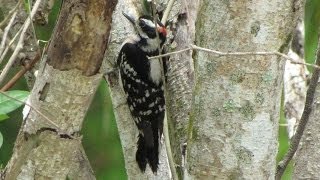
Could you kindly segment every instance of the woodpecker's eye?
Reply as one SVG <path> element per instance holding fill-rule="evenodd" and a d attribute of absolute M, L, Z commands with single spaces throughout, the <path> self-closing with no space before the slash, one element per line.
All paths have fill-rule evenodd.
<path fill-rule="evenodd" d="M 155 28 L 155 25 L 152 20 L 141 18 L 139 24 L 142 28 L 143 27 Z"/>
<path fill-rule="evenodd" d="M 141 28 L 145 28 L 146 27 L 146 23 L 145 22 L 141 20 L 139 24 Z"/>

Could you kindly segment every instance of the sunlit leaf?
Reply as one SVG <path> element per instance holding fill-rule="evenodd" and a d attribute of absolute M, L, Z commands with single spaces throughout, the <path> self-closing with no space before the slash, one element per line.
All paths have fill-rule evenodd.
<path fill-rule="evenodd" d="M 0 133 L 0 149 L 2 147 L 3 141 L 3 137 L 1 131 Z"/>
<path fill-rule="evenodd" d="M 0 122 L 9 118 L 9 116 L 5 114 L 0 114 Z"/>
<path fill-rule="evenodd" d="M 8 113 L 13 111 L 21 106 L 22 104 L 22 103 L 18 101 L 20 101 L 24 102 L 27 98 L 29 94 L 29 92 L 28 91 L 14 90 L 13 91 L 9 91 L 5 92 L 6 95 L 10 96 L 8 97 L 1 93 L 0 94 L 0 114 L 8 114 Z"/>
<path fill-rule="evenodd" d="M 318 0 L 307 0 L 305 6 L 305 15 L 304 19 L 305 27 L 305 58 L 308 63 L 314 63 L 315 59 L 315 55 L 318 41 L 318 36 L 320 24 L 320 10 L 319 12 L 320 6 L 320 1 Z"/>

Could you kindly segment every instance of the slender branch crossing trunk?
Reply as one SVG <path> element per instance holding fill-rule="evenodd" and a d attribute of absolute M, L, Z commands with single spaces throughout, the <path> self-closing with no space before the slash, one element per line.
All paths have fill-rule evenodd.
<path fill-rule="evenodd" d="M 237 179 L 241 178 L 258 179 L 274 179 L 276 162 L 278 126 L 282 87 L 282 78 L 284 61 L 278 56 L 219 56 L 202 52 L 195 52 L 194 59 L 195 63 L 195 84 L 189 130 L 190 136 L 187 147 L 187 173 L 191 179 L 213 178 L 226 179 Z M 196 25 L 196 45 L 225 52 L 232 51 L 278 51 L 283 52 L 287 47 L 294 24 L 295 7 L 294 0 L 284 2 L 279 0 L 241 1 L 202 0 L 198 13 Z"/>

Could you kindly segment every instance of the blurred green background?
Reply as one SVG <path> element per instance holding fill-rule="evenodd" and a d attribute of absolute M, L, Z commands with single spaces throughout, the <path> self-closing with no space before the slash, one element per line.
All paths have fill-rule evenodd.
<path fill-rule="evenodd" d="M 120 180 L 127 179 L 124 166 L 124 161 L 120 142 L 116 124 L 112 110 L 112 106 L 106 83 L 102 81 L 84 122 L 82 131 L 83 137 L 83 145 L 92 167 L 96 174 L 97 179 Z M 306 6 L 305 23 L 306 27 L 305 50 L 306 58 L 309 63 L 313 63 L 316 43 L 318 39 L 318 31 L 320 15 L 320 0 L 307 0 Z M 4 139 L 4 143 L 0 150 L 0 164 L 3 168 L 7 163 L 12 153 L 14 142 L 21 124 L 22 114 L 22 108 L 19 109 L 10 114 L 9 113 L 10 119 L 0 122 L 0 131 L 3 135 Z M 57 0 L 53 9 L 49 16 L 49 24 L 44 26 L 36 26 L 36 33 L 38 38 L 42 40 L 49 40 L 61 2 L 61 0 Z M 286 131 L 286 127 L 280 125 L 279 130 L 279 149 L 277 158 L 278 162 L 283 156 L 289 147 L 289 143 Z M 27 90 L 26 82 L 23 79 L 18 82 L 13 89 Z M 291 179 L 292 167 L 292 162 L 284 175 L 282 179 L 287 180 Z M 285 124 L 283 109 L 281 109 L 281 116 L 280 123 Z M 10 76 L 15 73 L 16 70 L 12 71 Z M 0 21 L 2 20 L 3 16 L 1 16 Z"/>
<path fill-rule="evenodd" d="M 98 180 L 123 180 L 127 179 L 124 166 L 124 161 L 120 141 L 116 124 L 112 110 L 111 100 L 107 91 L 108 91 L 106 83 L 103 81 L 100 86 L 91 105 L 84 122 L 82 131 L 83 137 L 82 141 L 87 155 Z M 0 149 L 0 164 L 3 168 L 10 158 L 12 153 L 14 142 L 21 124 L 22 116 L 22 108 L 20 108 L 9 115 L 11 118 L 0 122 L 0 131 L 3 135 L 4 139 L 4 143 Z M 27 89 L 26 83 L 22 80 L 12 89 Z"/>

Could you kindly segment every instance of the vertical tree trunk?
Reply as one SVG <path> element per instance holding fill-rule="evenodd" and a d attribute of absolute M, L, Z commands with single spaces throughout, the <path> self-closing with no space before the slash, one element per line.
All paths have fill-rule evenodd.
<path fill-rule="evenodd" d="M 170 179 L 170 173 L 165 146 L 162 140 L 160 147 L 159 166 L 157 174 L 153 174 L 148 165 L 146 170 L 143 174 L 138 166 L 135 158 L 136 154 L 138 137 L 138 130 L 130 113 L 122 88 L 119 84 L 118 70 L 116 66 L 116 60 L 122 44 L 129 36 L 134 34 L 135 30 L 128 20 L 122 15 L 122 11 L 138 16 L 143 14 L 143 0 L 119 0 L 113 16 L 113 20 L 111 32 L 111 36 L 109 40 L 109 46 L 106 55 L 106 63 L 104 68 L 106 72 L 114 71 L 114 73 L 110 73 L 105 77 L 108 81 L 113 106 L 120 138 L 125 162 L 125 166 L 127 174 L 130 179 L 153 179 L 166 180 Z"/>
<path fill-rule="evenodd" d="M 301 141 L 300 146 L 296 153 L 293 177 L 295 179 L 319 179 L 320 177 L 319 167 L 320 155 L 319 149 L 320 143 L 320 123 L 319 119 L 320 111 L 319 105 L 320 91 L 319 82 L 314 95 L 315 100 L 313 104 L 306 104 L 306 106 L 311 106 L 312 110 L 310 115 L 309 120 L 304 131 Z M 318 42 L 317 55 L 316 59 L 320 60 L 320 38 Z"/>
<path fill-rule="evenodd" d="M 187 168 L 189 175 L 192 179 L 212 178 L 239 179 L 245 178 L 254 179 L 273 179 L 275 171 L 277 147 L 278 123 L 281 97 L 283 68 L 284 62 L 282 58 L 275 56 L 218 56 L 204 52 L 198 51 L 194 54 L 195 66 L 195 81 L 190 128 L 190 136 L 187 149 Z M 196 26 L 196 45 L 225 52 L 232 51 L 284 51 L 290 39 L 290 34 L 293 29 L 294 21 L 295 1 L 268 0 L 252 1 L 238 1 L 202 0 L 199 8 Z"/>
<path fill-rule="evenodd" d="M 174 162 L 177 166 L 177 173 L 181 178 L 184 170 L 185 150 L 185 144 L 187 141 L 188 129 L 191 107 L 192 93 L 194 82 L 193 62 L 192 51 L 188 51 L 183 53 L 172 55 L 167 63 L 167 83 L 166 90 L 167 88 L 166 106 L 167 110 L 170 139 Z M 173 28 L 174 40 L 172 44 L 176 44 L 176 47 L 171 51 L 176 51 L 187 48 L 194 43 L 195 37 L 195 26 L 199 4 L 200 0 L 194 0 L 192 1 L 178 1 L 177 10 L 176 8 L 172 14 L 177 14 L 175 28 Z"/>
<path fill-rule="evenodd" d="M 33 89 L 29 98 L 29 104 L 33 107 L 26 115 L 15 145 L 13 155 L 1 177 L 5 179 L 95 179 L 94 175 L 82 147 L 80 133 L 83 120 L 102 76 L 98 73 L 107 44 L 110 29 L 112 12 L 116 4 L 116 0 L 93 0 L 89 1 L 69 0 L 65 0 L 62 6 L 60 16 L 51 42 L 49 46 L 47 55 L 42 60 L 38 75 Z"/>

